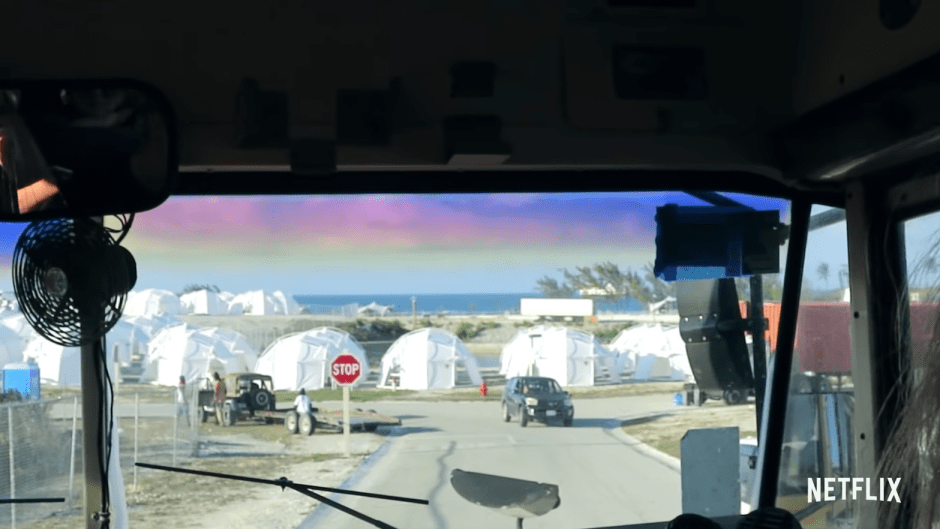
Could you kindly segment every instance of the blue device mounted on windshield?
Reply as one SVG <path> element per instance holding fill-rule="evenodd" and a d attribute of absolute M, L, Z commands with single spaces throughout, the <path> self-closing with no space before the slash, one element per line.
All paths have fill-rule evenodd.
<path fill-rule="evenodd" d="M 655 274 L 659 278 L 666 281 L 728 278 L 780 272 L 780 257 L 781 226 L 779 222 L 779 210 L 758 211 L 745 206 L 679 206 L 674 203 L 657 208 L 656 219 L 657 224 Z"/>

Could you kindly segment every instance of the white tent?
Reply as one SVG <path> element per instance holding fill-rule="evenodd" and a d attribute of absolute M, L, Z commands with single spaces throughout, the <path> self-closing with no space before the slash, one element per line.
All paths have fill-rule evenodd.
<path fill-rule="evenodd" d="M 337 356 L 346 350 L 358 359 L 362 366 L 362 373 L 359 380 L 360 384 L 368 377 L 369 371 L 367 356 L 360 344 L 347 332 L 329 327 L 321 327 L 282 337 L 270 344 L 257 360 L 255 372 L 271 375 L 276 390 L 320 389 L 330 384 L 329 364 Z"/>
<path fill-rule="evenodd" d="M 391 378 L 397 376 L 399 380 L 398 386 L 405 389 L 443 389 L 456 387 L 456 366 L 458 362 L 462 363 L 474 385 L 479 385 L 482 381 L 475 357 L 454 334 L 444 330 L 435 328 L 426 328 L 413 331 L 398 338 L 390 347 L 382 358 L 382 371 L 380 385 L 385 386 L 391 385 Z"/>
<path fill-rule="evenodd" d="M 39 366 L 41 380 L 47 383 L 60 386 L 77 386 L 81 384 L 81 356 L 79 347 L 63 347 L 38 336 L 27 344 L 19 361 L 32 359 Z M 127 367 L 131 362 L 133 354 L 145 354 L 148 338 L 143 331 L 127 321 L 119 320 L 106 335 L 107 368 L 112 372 L 115 361 L 123 367 Z"/>
<path fill-rule="evenodd" d="M 214 327 L 199 330 L 200 334 L 219 340 L 238 358 L 238 367 L 235 369 L 240 372 L 251 372 L 255 369 L 255 365 L 258 358 L 258 354 L 254 347 L 249 344 L 245 336 L 235 331 Z"/>
<path fill-rule="evenodd" d="M 184 311 L 179 297 L 175 294 L 167 290 L 155 289 L 147 289 L 139 291 L 129 291 L 127 300 L 123 314 L 130 316 L 144 316 L 165 314 L 174 315 L 182 314 Z"/>
<path fill-rule="evenodd" d="M 77 347 L 63 347 L 48 341 L 40 336 L 29 343 L 23 353 L 24 360 L 35 362 L 39 368 L 41 383 L 61 386 L 81 386 L 81 349 Z"/>
<path fill-rule="evenodd" d="M 142 357 L 146 355 L 150 337 L 145 330 L 121 318 L 106 335 L 106 342 L 109 364 L 116 361 L 125 367 L 131 363 L 133 356 L 137 355 Z"/>
<path fill-rule="evenodd" d="M 225 313 L 228 314 L 241 315 L 244 311 L 242 302 L 233 303 L 236 295 L 230 292 L 223 291 L 218 293 L 219 299 L 223 302 L 225 309 Z"/>
<path fill-rule="evenodd" d="M 163 314 L 158 315 L 140 316 L 135 316 L 123 315 L 122 319 L 133 325 L 145 333 L 148 339 L 153 338 L 157 333 L 165 328 L 178 325 L 182 323 L 175 315 Z"/>
<path fill-rule="evenodd" d="M 189 292 L 180 296 L 180 301 L 184 312 L 189 314 L 212 315 L 223 315 L 229 313 L 229 305 L 216 293 L 203 289 L 197 291 Z"/>
<path fill-rule="evenodd" d="M 230 313 L 250 315 L 295 315 L 301 313 L 301 308 L 292 296 L 281 291 L 276 291 L 269 293 L 262 290 L 244 292 L 235 296 L 229 303 Z"/>
<path fill-rule="evenodd" d="M 271 296 L 275 303 L 275 310 L 277 314 L 292 315 L 302 314 L 302 307 L 298 304 L 293 296 L 285 293 L 282 291 L 278 290 L 271 293 Z"/>
<path fill-rule="evenodd" d="M 14 313 L 19 312 L 18 303 L 14 292 L 0 292 L 0 314 L 5 315 L 8 313 Z"/>
<path fill-rule="evenodd" d="M 22 313 L 14 313 L 10 315 L 5 315 L 0 319 L 0 323 L 12 330 L 23 340 L 24 344 L 28 342 L 38 335 L 26 319 Z"/>
<path fill-rule="evenodd" d="M 239 359 L 221 339 L 193 326 L 182 324 L 161 330 L 150 342 L 148 348 L 148 362 L 142 378 L 163 385 L 177 385 L 182 374 L 190 384 L 210 377 L 213 372 L 225 373 L 230 372 L 237 372 L 241 370 Z"/>
<path fill-rule="evenodd" d="M 380 305 L 374 301 L 358 309 L 358 313 L 362 315 L 373 315 L 384 316 L 394 311 L 392 306 Z"/>
<path fill-rule="evenodd" d="M 25 346 L 25 342 L 16 332 L 4 325 L 0 325 L 0 367 L 9 363 L 18 363 L 23 361 L 23 351 Z"/>
<path fill-rule="evenodd" d="M 606 368 L 611 381 L 620 382 L 619 372 L 616 368 L 615 355 L 605 348 L 592 334 L 563 327 L 547 326 L 536 326 L 519 332 L 503 349 L 500 360 L 501 368 L 500 373 L 507 377 L 534 375 L 553 378 L 564 386 L 592 386 L 602 370 Z"/>
<path fill-rule="evenodd" d="M 677 326 L 667 326 L 656 324 L 647 324 L 632 327 L 621 331 L 608 347 L 617 353 L 617 372 L 632 371 L 634 380 L 662 379 L 683 380 L 692 375 L 685 347 Z"/>

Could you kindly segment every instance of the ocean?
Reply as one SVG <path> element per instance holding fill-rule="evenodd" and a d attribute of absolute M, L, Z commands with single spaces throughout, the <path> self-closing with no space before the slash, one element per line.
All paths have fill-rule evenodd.
<path fill-rule="evenodd" d="M 415 294 L 416 310 L 419 315 L 452 314 L 488 314 L 519 313 L 520 298 L 543 297 L 536 293 L 491 293 L 489 294 Z M 299 304 L 310 307 L 312 313 L 328 312 L 328 308 L 355 303 L 364 306 L 372 302 L 382 305 L 390 305 L 396 313 L 410 315 L 412 311 L 412 295 L 400 294 L 377 294 L 373 295 L 295 295 L 294 297 Z M 645 305 L 631 298 L 615 303 L 603 301 L 595 301 L 596 312 L 629 312 L 645 310 Z"/>

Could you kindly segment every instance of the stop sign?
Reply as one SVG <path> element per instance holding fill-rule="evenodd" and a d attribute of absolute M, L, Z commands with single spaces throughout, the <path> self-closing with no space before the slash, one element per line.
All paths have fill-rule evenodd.
<path fill-rule="evenodd" d="M 360 377 L 362 371 L 360 362 L 356 357 L 350 354 L 341 354 L 334 359 L 331 363 L 331 375 L 337 384 L 342 385 L 352 385 L 356 383 Z"/>

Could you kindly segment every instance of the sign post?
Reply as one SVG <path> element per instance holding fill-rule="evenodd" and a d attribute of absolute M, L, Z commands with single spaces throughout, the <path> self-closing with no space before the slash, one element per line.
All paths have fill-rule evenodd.
<path fill-rule="evenodd" d="M 350 387 L 358 381 L 362 373 L 361 365 L 358 359 L 346 350 L 331 361 L 331 376 L 334 382 L 343 387 L 343 424 L 344 446 L 344 453 L 346 457 L 350 457 L 350 424 L 349 409 Z"/>

